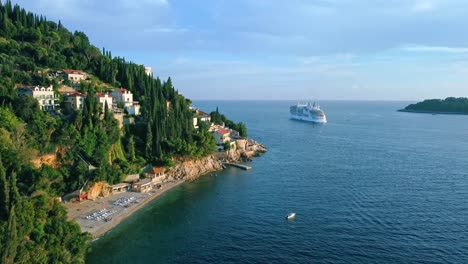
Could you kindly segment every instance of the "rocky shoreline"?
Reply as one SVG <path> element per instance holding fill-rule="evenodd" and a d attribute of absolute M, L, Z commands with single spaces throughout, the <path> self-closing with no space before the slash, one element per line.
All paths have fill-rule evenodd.
<path fill-rule="evenodd" d="M 105 183 L 96 183 L 90 189 L 90 193 L 93 193 L 95 199 L 86 201 L 79 203 L 65 203 L 68 213 L 68 217 L 70 221 L 74 220 L 79 224 L 82 231 L 91 233 L 94 238 L 98 238 L 116 226 L 122 221 L 167 191 L 186 181 L 193 181 L 211 172 L 223 170 L 225 168 L 223 162 L 239 163 L 252 160 L 253 157 L 259 156 L 266 152 L 267 148 L 263 145 L 251 139 L 239 139 L 231 149 L 227 151 L 217 152 L 212 155 L 203 158 L 180 161 L 168 170 L 165 174 L 165 180 L 160 189 L 154 189 L 146 194 L 128 192 L 115 195 L 110 195 L 104 191 Z M 85 218 L 90 214 L 97 211 L 111 209 L 114 213 L 110 221 L 93 221 Z M 127 198 L 129 197 L 135 197 L 139 200 L 137 204 L 133 204 L 129 207 L 122 208 L 118 206 L 113 206 L 113 201 L 120 198 Z"/>

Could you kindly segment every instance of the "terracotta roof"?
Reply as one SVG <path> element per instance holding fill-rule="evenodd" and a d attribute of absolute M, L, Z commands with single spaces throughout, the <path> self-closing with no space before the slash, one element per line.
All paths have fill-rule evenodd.
<path fill-rule="evenodd" d="M 99 97 L 105 97 L 107 95 L 109 97 L 108 93 L 96 93 L 96 96 Z"/>
<path fill-rule="evenodd" d="M 153 172 L 155 174 L 164 173 L 165 169 L 164 167 L 153 167 L 151 172 Z"/>
<path fill-rule="evenodd" d="M 122 93 L 128 92 L 128 90 L 124 88 L 120 88 L 116 89 L 116 90 Z"/>
<path fill-rule="evenodd" d="M 220 129 L 216 131 L 219 133 L 225 135 L 225 134 L 229 134 L 229 131 L 225 129 Z"/>
<path fill-rule="evenodd" d="M 80 74 L 84 75 L 85 73 L 79 70 L 65 69 L 62 71 L 69 74 Z"/>

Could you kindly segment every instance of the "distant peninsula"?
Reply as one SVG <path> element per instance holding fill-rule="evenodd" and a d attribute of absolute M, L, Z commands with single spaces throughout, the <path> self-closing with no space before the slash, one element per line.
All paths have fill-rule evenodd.
<path fill-rule="evenodd" d="M 403 112 L 424 113 L 441 114 L 455 114 L 468 115 L 468 98 L 463 97 L 457 98 L 453 97 L 449 97 L 444 100 L 442 99 L 430 99 L 419 102 L 415 104 L 411 104 L 407 106 L 403 109 L 397 110 Z"/>

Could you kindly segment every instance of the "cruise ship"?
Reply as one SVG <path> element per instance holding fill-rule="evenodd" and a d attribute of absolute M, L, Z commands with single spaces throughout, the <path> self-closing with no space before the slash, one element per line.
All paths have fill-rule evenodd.
<path fill-rule="evenodd" d="M 327 121 L 325 114 L 318 104 L 314 102 L 312 105 L 310 102 L 306 104 L 301 104 L 299 103 L 290 107 L 290 114 L 291 119 L 292 119 L 311 122 L 318 123 L 326 123 Z"/>

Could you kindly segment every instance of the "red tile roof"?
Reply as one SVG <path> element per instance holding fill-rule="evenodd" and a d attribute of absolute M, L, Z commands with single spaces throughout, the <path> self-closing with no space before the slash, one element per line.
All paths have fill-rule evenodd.
<path fill-rule="evenodd" d="M 217 132 L 224 135 L 227 134 L 229 134 L 229 131 L 225 129 L 219 129 Z"/>
<path fill-rule="evenodd" d="M 109 97 L 111 97 L 107 94 L 109 93 L 96 93 L 96 96 L 99 97 L 103 97 L 103 98 L 107 95 Z"/>
<path fill-rule="evenodd" d="M 62 71 L 69 74 L 83 74 L 81 75 L 85 74 L 85 73 L 79 70 L 65 69 Z"/>
<path fill-rule="evenodd" d="M 153 166 L 152 171 L 154 174 L 164 173 L 165 169 L 164 167 L 154 167 Z"/>

